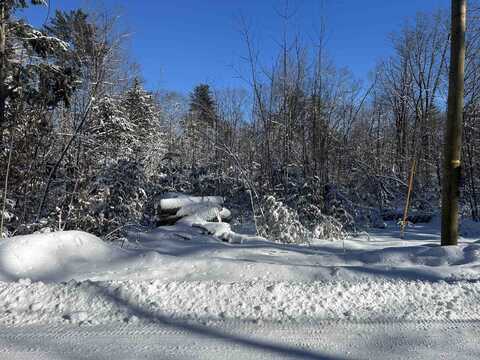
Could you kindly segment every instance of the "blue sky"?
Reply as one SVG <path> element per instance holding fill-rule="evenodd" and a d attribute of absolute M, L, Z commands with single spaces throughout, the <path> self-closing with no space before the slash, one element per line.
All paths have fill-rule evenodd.
<path fill-rule="evenodd" d="M 248 21 L 255 35 L 264 61 L 268 63 L 279 49 L 276 41 L 280 40 L 283 25 L 275 10 L 283 7 L 286 0 L 106 0 L 100 1 L 68 0 L 50 0 L 52 9 L 68 9 L 97 6 L 114 9 L 122 15 L 121 22 L 131 35 L 130 47 L 134 58 L 140 65 L 148 88 L 153 89 L 161 88 L 187 93 L 198 83 L 206 82 L 217 87 L 240 87 L 245 85 L 236 75 L 241 63 L 241 56 L 245 55 L 245 46 L 240 36 L 238 18 L 241 13 Z M 388 35 L 399 28 L 405 20 L 420 11 L 430 12 L 439 8 L 448 9 L 451 0 L 324 0 L 322 5 L 322 0 L 290 0 L 291 6 L 297 9 L 295 18 L 290 21 L 289 27 L 293 32 L 298 31 L 313 39 L 317 35 L 322 12 L 326 21 L 328 53 L 337 66 L 349 68 L 358 78 L 365 79 L 378 60 L 391 52 Z M 36 8 L 26 13 L 34 23 L 42 23 L 49 13 L 46 9 Z"/>

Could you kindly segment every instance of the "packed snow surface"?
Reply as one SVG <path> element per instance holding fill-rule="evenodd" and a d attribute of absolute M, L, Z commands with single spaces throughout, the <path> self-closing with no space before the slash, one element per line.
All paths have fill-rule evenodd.
<path fill-rule="evenodd" d="M 480 330 L 476 322 L 412 322 L 374 323 L 354 322 L 274 323 L 258 322 L 189 324 L 165 319 L 165 321 L 149 325 L 137 324 L 120 324 L 89 326 L 63 325 L 0 326 L 1 360 L 130 360 L 134 359 L 153 360 L 165 359 L 186 360 L 222 360 L 227 359 L 270 360 L 291 359 L 312 360 L 366 360 L 377 359 L 400 360 L 433 360 L 444 359 L 467 360 L 478 359 Z"/>

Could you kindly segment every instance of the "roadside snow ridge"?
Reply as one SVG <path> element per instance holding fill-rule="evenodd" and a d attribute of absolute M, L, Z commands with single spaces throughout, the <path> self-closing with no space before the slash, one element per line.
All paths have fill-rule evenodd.
<path fill-rule="evenodd" d="M 197 321 L 222 321 L 237 320 L 287 322 L 302 322 L 326 320 L 367 321 L 480 321 L 480 284 L 469 282 L 448 283 L 444 282 L 392 281 L 361 281 L 354 283 L 342 281 L 328 282 L 272 282 L 266 281 L 225 283 L 214 281 L 167 282 L 157 280 L 149 281 L 124 281 L 94 282 L 90 281 L 46 284 L 25 279 L 14 283 L 0 283 L 0 324 L 69 323 L 96 325 L 108 323 L 153 322 L 157 319 L 177 319 Z"/>

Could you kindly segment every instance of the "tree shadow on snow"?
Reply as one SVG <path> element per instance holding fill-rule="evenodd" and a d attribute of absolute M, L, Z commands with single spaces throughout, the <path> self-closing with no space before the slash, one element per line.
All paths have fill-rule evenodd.
<path fill-rule="evenodd" d="M 105 300 L 113 303 L 120 307 L 126 308 L 134 315 L 140 319 L 190 333 L 193 335 L 200 336 L 238 346 L 265 353 L 270 353 L 277 356 L 288 357 L 299 359 L 332 360 L 348 359 L 346 358 L 321 353 L 283 344 L 270 342 L 225 332 L 215 328 L 171 318 L 165 315 L 162 315 L 148 311 L 117 296 L 107 291 L 103 288 L 93 283 L 91 284 L 97 288 L 98 292 Z"/>

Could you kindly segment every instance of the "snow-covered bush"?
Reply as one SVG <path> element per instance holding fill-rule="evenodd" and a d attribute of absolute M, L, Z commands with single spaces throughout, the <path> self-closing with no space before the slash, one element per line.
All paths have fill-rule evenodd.
<path fill-rule="evenodd" d="M 263 214 L 260 218 L 259 227 L 259 231 L 261 235 L 277 242 L 284 243 L 309 244 L 314 240 L 344 241 L 349 235 L 341 221 L 330 215 L 323 214 L 319 208 L 313 205 L 308 205 L 302 209 L 302 214 L 309 214 L 303 218 L 301 218 L 298 211 L 287 206 L 278 200 L 273 196 L 267 196 L 263 205 Z"/>
<path fill-rule="evenodd" d="M 323 240 L 338 241 L 344 241 L 348 237 L 348 233 L 345 229 L 343 224 L 337 219 L 335 217 L 323 214 L 319 210 L 317 221 L 313 228 L 313 234 L 314 238 Z"/>
<path fill-rule="evenodd" d="M 277 242 L 284 243 L 307 244 L 312 240 L 312 233 L 300 222 L 298 214 L 295 210 L 290 208 L 279 201 L 278 202 L 274 196 L 267 196 L 263 205 L 263 215 L 260 220 L 259 227 L 259 231 L 261 235 Z"/>
<path fill-rule="evenodd" d="M 137 162 L 121 160 L 112 162 L 105 167 L 95 180 L 93 188 L 80 194 L 78 202 L 70 205 L 67 228 L 70 229 L 80 229 L 100 235 L 104 235 L 119 228 L 124 225 L 133 222 L 139 222 L 142 218 L 147 197 L 144 189 L 145 183 L 145 179 L 143 175 L 143 169 Z"/>
<path fill-rule="evenodd" d="M 8 228 L 9 223 L 13 223 L 17 218 L 14 211 L 15 205 L 15 201 L 12 200 L 6 197 L 5 202 L 5 210 L 0 209 L 0 216 L 3 216 L 3 228 L 1 229 L 0 238 L 7 237 L 11 235 L 11 234 Z M 3 199 L 3 195 L 0 191 L 0 199 Z"/>
<path fill-rule="evenodd" d="M 320 208 L 312 204 L 307 204 L 299 210 L 300 217 L 304 225 L 311 230 L 313 239 L 336 241 L 342 241 L 346 239 L 349 234 L 344 223 L 339 219 L 331 215 L 323 213 Z"/>

